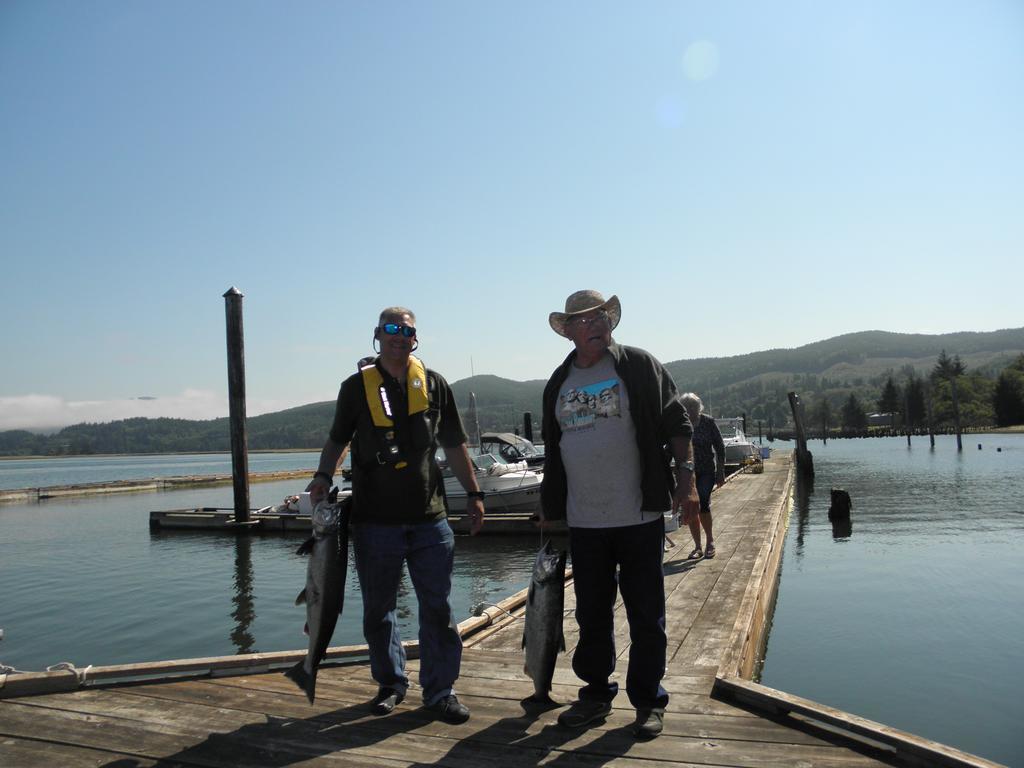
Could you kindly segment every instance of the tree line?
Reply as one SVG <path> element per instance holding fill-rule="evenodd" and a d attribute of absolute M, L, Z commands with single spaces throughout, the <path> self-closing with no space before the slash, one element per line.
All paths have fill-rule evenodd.
<path fill-rule="evenodd" d="M 930 369 L 926 367 L 929 357 L 912 357 L 918 364 L 886 369 L 874 362 L 884 355 L 916 356 L 918 352 L 902 335 L 868 332 L 815 343 L 799 350 L 772 351 L 730 358 L 678 361 L 666 365 L 681 391 L 697 391 L 710 414 L 720 417 L 747 416 L 748 431 L 784 429 L 792 421 L 786 392 L 797 391 L 807 408 L 807 426 L 813 434 L 858 434 L 865 431 L 870 410 L 889 414 L 889 427 L 920 430 L 927 425 L 930 404 L 932 425 L 938 431 L 1024 424 L 1024 329 L 980 334 L 954 334 L 941 337 L 963 343 L 952 357 L 942 348 Z M 228 418 L 203 421 L 135 418 L 100 424 L 78 424 L 48 435 L 22 430 L 0 432 L 0 456 L 230 451 L 230 435 Z M 532 412 L 535 440 L 540 438 L 542 380 L 521 382 L 481 374 L 451 384 L 465 420 L 471 391 L 476 394 L 481 431 L 523 431 L 523 412 Z M 320 449 L 335 411 L 332 400 L 247 419 L 250 450 Z M 969 369 L 959 354 L 966 353 L 982 363 Z M 991 353 L 988 357 L 977 355 L 982 346 Z M 808 360 L 818 357 L 818 372 Z M 786 364 L 797 366 L 788 370 L 777 367 Z"/>
<path fill-rule="evenodd" d="M 889 372 L 885 377 L 880 393 L 874 401 L 852 392 L 838 405 L 826 395 L 819 396 L 811 407 L 809 417 L 812 427 L 825 435 L 837 426 L 842 433 L 860 433 L 867 429 L 869 420 L 867 409 L 873 402 L 878 412 L 888 416 L 890 429 L 919 429 L 930 423 L 935 427 L 952 426 L 958 435 L 963 427 L 1008 426 L 1024 424 L 1024 354 L 1020 355 L 1002 370 L 995 379 L 978 372 L 970 372 L 957 353 L 950 357 L 943 348 L 929 376 L 921 377 L 910 366 L 899 373 Z"/>

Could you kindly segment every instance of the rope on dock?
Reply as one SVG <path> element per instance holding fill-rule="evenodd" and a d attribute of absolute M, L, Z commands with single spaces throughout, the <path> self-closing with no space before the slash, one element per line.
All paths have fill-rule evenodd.
<path fill-rule="evenodd" d="M 88 675 L 93 666 L 91 664 L 84 668 L 80 669 L 70 662 L 61 662 L 46 667 L 45 672 L 69 671 L 75 675 L 77 682 L 80 687 L 86 684 Z M 9 675 L 31 674 L 27 671 L 17 669 L 11 666 L 0 663 L 0 689 L 4 689 Z"/>
<path fill-rule="evenodd" d="M 83 669 L 79 669 L 72 662 L 60 662 L 46 668 L 45 672 L 62 671 L 68 671 L 73 672 L 76 676 L 79 686 L 85 686 L 88 673 L 94 667 L 91 664 Z"/>

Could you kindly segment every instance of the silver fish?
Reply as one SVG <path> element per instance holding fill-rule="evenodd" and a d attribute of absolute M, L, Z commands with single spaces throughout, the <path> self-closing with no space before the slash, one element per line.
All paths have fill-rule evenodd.
<path fill-rule="evenodd" d="M 309 637 L 308 651 L 304 660 L 283 673 L 305 691 L 311 705 L 314 701 L 318 667 L 324 656 L 343 608 L 348 558 L 348 524 L 352 496 L 347 496 L 336 502 L 323 500 L 317 504 L 312 513 L 313 535 L 300 546 L 296 554 L 309 555 L 306 585 L 295 600 L 296 605 L 306 604 L 306 632 Z"/>
<path fill-rule="evenodd" d="M 566 649 L 563 628 L 565 568 L 566 564 L 566 552 L 556 550 L 549 539 L 538 552 L 534 566 L 528 593 L 522 646 L 525 650 L 524 671 L 534 682 L 534 694 L 531 698 L 536 702 L 551 703 L 550 692 L 558 652 Z"/>

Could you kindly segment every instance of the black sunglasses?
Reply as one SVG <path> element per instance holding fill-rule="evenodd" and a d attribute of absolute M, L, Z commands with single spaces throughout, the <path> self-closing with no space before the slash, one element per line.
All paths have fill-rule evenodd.
<path fill-rule="evenodd" d="M 396 335 L 400 333 L 406 338 L 412 338 L 416 336 L 416 328 L 412 326 L 400 325 L 396 323 L 386 323 L 379 327 L 388 335 Z"/>

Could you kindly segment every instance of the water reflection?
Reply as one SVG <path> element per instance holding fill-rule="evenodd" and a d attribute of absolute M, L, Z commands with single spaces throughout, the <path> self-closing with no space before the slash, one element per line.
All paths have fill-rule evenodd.
<path fill-rule="evenodd" d="M 248 534 L 235 536 L 235 563 L 234 592 L 232 596 L 234 607 L 231 616 L 235 623 L 234 628 L 230 634 L 230 639 L 240 655 L 254 652 L 254 638 L 250 630 L 255 614 L 252 591 L 253 577 L 252 554 L 252 540 Z"/>
<path fill-rule="evenodd" d="M 836 517 L 831 518 L 832 534 L 834 540 L 848 540 L 852 535 L 852 520 L 848 517 L 845 518 Z"/>
<path fill-rule="evenodd" d="M 814 478 L 797 473 L 794 495 L 794 500 L 797 512 L 796 555 L 798 559 L 803 555 L 804 539 L 809 521 L 810 498 L 814 492 Z"/>

